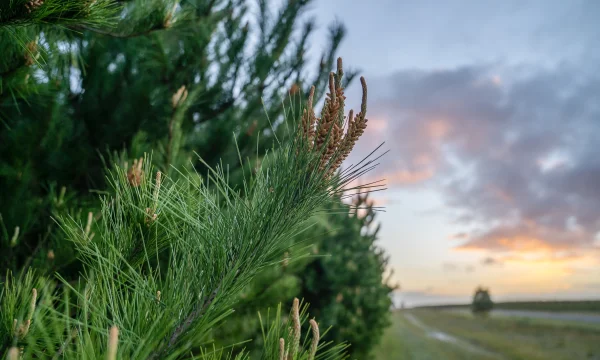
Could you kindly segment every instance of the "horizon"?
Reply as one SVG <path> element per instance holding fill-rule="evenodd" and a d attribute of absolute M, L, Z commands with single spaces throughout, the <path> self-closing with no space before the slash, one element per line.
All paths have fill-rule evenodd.
<path fill-rule="evenodd" d="M 418 293 L 395 291 L 392 294 L 392 301 L 394 309 L 400 309 L 403 304 L 405 308 L 411 308 L 423 306 L 447 306 L 470 305 L 472 301 L 472 294 L 462 296 L 458 295 L 454 296 L 435 295 L 433 294 L 423 295 Z M 582 297 L 577 294 L 508 294 L 496 296 L 491 292 L 492 300 L 496 303 L 547 302 L 573 302 L 596 301 L 600 301 L 600 295 L 593 296 L 586 298 Z"/>
<path fill-rule="evenodd" d="M 377 216 L 382 225 L 378 243 L 389 253 L 393 278 L 401 287 L 400 294 L 416 304 L 446 299 L 468 299 L 479 284 L 490 288 L 494 299 L 600 298 L 600 193 L 594 184 L 600 183 L 600 162 L 594 154 L 595 139 L 600 133 L 600 108 L 595 103 L 600 93 L 600 77 L 593 66 L 600 60 L 600 49 L 593 45 L 600 34 L 593 17 L 600 9 L 600 3 L 590 1 L 558 2 L 535 1 L 519 2 L 434 2 L 404 3 L 382 0 L 379 5 L 320 0 L 308 16 L 315 16 L 322 32 L 334 19 L 341 19 L 349 31 L 338 52 L 347 67 L 360 68 L 369 86 L 368 127 L 347 165 L 385 140 L 388 153 L 370 179 L 387 178 L 388 190 L 372 197 L 377 204 L 387 208 Z M 351 108 L 359 106 L 359 87 L 356 81 L 348 87 L 346 104 Z M 315 54 L 326 45 L 321 38 L 313 40 Z"/>

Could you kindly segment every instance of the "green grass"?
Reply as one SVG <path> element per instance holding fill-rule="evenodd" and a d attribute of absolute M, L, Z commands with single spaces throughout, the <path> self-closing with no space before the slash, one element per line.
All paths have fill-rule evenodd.
<path fill-rule="evenodd" d="M 516 310 L 552 311 L 555 312 L 569 311 L 576 312 L 600 312 L 600 301 L 537 301 L 535 302 L 506 302 L 497 304 L 497 309 Z"/>
<path fill-rule="evenodd" d="M 534 301 L 526 302 L 522 301 L 516 302 L 501 302 L 493 304 L 495 309 L 514 310 L 546 311 L 559 312 L 595 312 L 600 313 L 600 300 L 583 300 L 579 301 Z M 470 304 L 463 305 L 450 305 L 432 306 L 422 307 L 429 309 L 463 308 L 470 308 Z"/>
<path fill-rule="evenodd" d="M 497 355 L 498 359 L 525 359 L 529 360 L 544 359 L 564 359 L 568 360 L 583 359 L 600 359 L 600 326 L 580 325 L 569 323 L 553 322 L 514 318 L 476 318 L 468 314 L 443 310 L 423 309 L 394 312 L 393 324 L 388 330 L 380 346 L 375 354 L 375 359 L 383 360 L 422 359 L 484 359 L 491 358 L 468 350 L 461 346 L 431 338 L 426 331 L 407 320 L 405 314 L 412 314 L 430 331 L 437 330 L 450 335 L 474 347 Z"/>
<path fill-rule="evenodd" d="M 383 340 L 374 353 L 374 359 L 385 360 L 399 360 L 403 359 L 426 360 L 436 360 L 445 359 L 452 360 L 487 359 L 472 353 L 457 346 L 439 341 L 428 336 L 424 330 L 416 326 L 407 320 L 402 312 L 394 312 L 392 325 L 388 328 Z"/>

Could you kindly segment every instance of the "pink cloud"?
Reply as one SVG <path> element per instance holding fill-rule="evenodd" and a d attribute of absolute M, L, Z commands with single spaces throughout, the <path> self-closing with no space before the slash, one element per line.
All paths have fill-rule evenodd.
<path fill-rule="evenodd" d="M 525 69 L 508 69 L 508 77 L 499 69 L 474 66 L 440 71 L 403 71 L 370 83 L 370 105 L 368 116 L 373 119 L 373 131 L 367 129 L 365 141 L 357 147 L 356 154 L 365 154 L 382 141 L 390 152 L 382 161 L 381 167 L 369 175 L 369 179 L 386 179 L 388 187 L 401 188 L 424 186 L 438 190 L 445 201 L 446 208 L 456 214 L 468 229 L 478 229 L 453 238 L 462 242 L 458 249 L 498 252 L 559 254 L 565 251 L 590 249 L 600 228 L 600 161 L 595 150 L 600 131 L 597 121 L 600 111 L 596 104 L 600 89 L 600 76 L 592 72 L 583 77 L 579 68 L 563 68 L 544 71 Z M 349 159 L 352 164 L 358 159 Z"/>

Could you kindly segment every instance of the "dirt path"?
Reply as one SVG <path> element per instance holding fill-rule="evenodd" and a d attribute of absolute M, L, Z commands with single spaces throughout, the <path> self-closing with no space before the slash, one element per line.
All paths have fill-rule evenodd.
<path fill-rule="evenodd" d="M 428 337 L 447 343 L 453 344 L 463 349 L 472 353 L 485 356 L 489 358 L 504 359 L 501 355 L 487 350 L 451 335 L 428 326 L 421 321 L 413 314 L 409 313 L 405 313 L 404 316 L 410 323 L 424 331 Z"/>

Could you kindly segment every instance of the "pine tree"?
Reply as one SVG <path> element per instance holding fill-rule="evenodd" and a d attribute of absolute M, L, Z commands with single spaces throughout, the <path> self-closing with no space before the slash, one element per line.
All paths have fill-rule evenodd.
<path fill-rule="evenodd" d="M 181 357 L 193 350 L 202 354 L 210 351 L 206 346 L 211 330 L 229 315 L 236 296 L 276 254 L 282 251 L 288 237 L 299 230 L 303 221 L 329 201 L 331 195 L 339 194 L 344 184 L 353 180 L 354 176 L 331 177 L 335 160 L 344 153 L 338 142 L 333 157 L 322 167 L 324 153 L 300 136 L 273 149 L 267 160 L 270 166 L 261 166 L 246 182 L 244 196 L 228 186 L 224 169 L 213 169 L 207 183 L 195 171 L 182 172 L 178 181 L 164 176 L 147 165 L 133 178 L 124 165 L 117 163 L 110 174 L 111 192 L 103 197 L 101 218 L 96 222 L 91 216 L 86 224 L 66 215 L 59 219 L 60 226 L 77 248 L 77 254 L 85 264 L 83 275 L 76 284 L 58 276 L 58 287 L 51 279 L 28 272 L 18 279 L 8 277 L 0 302 L 2 306 L 1 343 L 9 352 L 19 348 L 25 358 L 42 357 L 94 358 L 105 352 L 108 359 L 121 358 L 160 359 Z M 280 336 L 291 345 L 289 351 L 293 359 L 313 359 L 318 343 L 303 351 L 299 344 L 301 322 L 294 316 L 292 330 Z M 331 348 L 323 353 L 333 358 L 339 358 L 341 348 Z M 314 339 L 320 339 L 318 325 L 311 323 Z M 271 354 L 273 345 L 267 341 L 265 351 Z M 333 146 L 327 140 L 322 147 Z M 293 313 L 299 312 L 295 302 Z"/>
<path fill-rule="evenodd" d="M 375 244 L 380 225 L 374 223 L 376 210 L 367 193 L 354 196 L 353 207 L 334 202 L 328 210 L 339 215 L 328 217 L 328 235 L 314 247 L 314 253 L 325 255 L 315 258 L 303 272 L 301 294 L 313 309 L 312 313 L 319 319 L 321 324 L 332 327 L 329 333 L 330 339 L 337 342 L 346 341 L 351 345 L 348 350 L 352 357 L 357 359 L 370 358 L 370 351 L 377 345 L 383 334 L 384 329 L 388 326 L 391 304 L 391 292 L 396 288 L 391 282 L 391 274 L 386 278 L 382 277 L 387 267 L 388 259 L 383 250 Z"/>
<path fill-rule="evenodd" d="M 234 326 L 225 327 L 217 336 L 226 342 L 236 338 L 257 338 L 254 314 L 267 304 L 274 305 L 295 296 L 302 298 L 312 305 L 313 313 L 318 314 L 323 325 L 332 327 L 328 333 L 331 339 L 350 342 L 348 353 L 355 358 L 367 358 L 388 324 L 388 316 L 391 305 L 390 294 L 394 288 L 387 279 L 382 278 L 388 261 L 383 251 L 374 244 L 380 227 L 374 224 L 377 209 L 365 194 L 358 193 L 352 206 L 344 204 L 341 197 L 323 209 L 327 215 L 321 214 L 313 219 L 315 224 L 295 237 L 290 245 L 291 249 L 280 255 L 281 265 L 272 267 L 261 274 L 252 284 L 241 292 L 241 311 L 236 314 Z M 340 138 L 342 134 L 334 134 L 337 119 L 328 119 L 329 109 L 337 109 L 345 99 L 342 85 L 343 67 L 339 60 L 336 76 L 331 77 L 329 93 L 319 120 L 333 125 L 329 133 L 318 129 L 313 134 L 305 134 L 309 138 L 327 134 L 332 138 Z M 354 130 L 358 136 L 362 131 L 361 119 L 365 120 L 367 91 L 365 85 L 361 110 L 354 119 L 352 110 L 346 120 L 354 125 L 347 126 L 347 132 L 342 143 L 353 138 L 348 134 Z M 308 121 L 316 116 L 306 111 L 301 119 Z M 380 189 L 380 182 L 368 184 L 367 189 Z M 342 173 L 351 173 L 357 169 L 351 166 Z M 343 156 L 335 161 L 339 166 Z M 348 144 L 349 150 L 354 145 Z M 291 256 L 295 260 L 290 263 Z"/>
<path fill-rule="evenodd" d="M 0 166 L 1 242 L 0 263 L 17 274 L 6 278 L 2 300 L 2 346 L 10 355 L 17 349 L 26 356 L 91 358 L 117 351 L 121 358 L 177 358 L 192 351 L 207 358 L 228 356 L 229 352 L 205 347 L 213 335 L 213 327 L 223 321 L 241 289 L 283 252 L 304 219 L 327 204 L 359 170 L 337 179 L 331 175 L 349 150 L 340 131 L 344 125 L 343 100 L 334 100 L 336 87 L 326 75 L 344 31 L 340 25 L 331 28 L 331 47 L 323 57 L 315 78 L 307 81 L 305 51 L 315 23 L 308 21 L 295 38 L 296 20 L 309 1 L 290 1 L 273 16 L 266 1 L 258 1 L 258 38 L 251 38 L 247 20 L 251 11 L 243 1 L 129 1 L 119 4 L 112 1 L 15 0 L 0 5 L 0 46 L 6 50 L 0 60 Z M 291 132 L 282 117 L 300 121 L 298 99 L 309 96 L 316 102 L 330 81 L 329 116 L 303 118 L 311 124 L 321 124 L 313 135 L 282 141 L 266 159 L 261 155 Z M 281 321 L 276 320 L 266 333 L 280 335 L 287 347 L 295 343 L 295 333 L 280 332 Z M 264 352 L 279 359 L 279 338 L 264 337 Z M 295 358 L 314 358 L 311 343 Z M 270 222 L 260 216 L 267 213 L 287 215 Z M 287 111 L 281 104 L 282 95 L 293 100 Z M 343 347 L 325 350 L 331 357 L 340 355 Z M 89 190 L 100 190 L 103 201 Z M 311 131 L 306 125 L 301 132 L 306 136 Z M 37 269 L 35 273 L 24 271 L 30 266 Z M 113 166 L 107 176 L 105 166 Z"/>
<path fill-rule="evenodd" d="M 0 263 L 14 270 L 31 261 L 44 265 L 49 254 L 53 254 L 52 271 L 69 266 L 75 274 L 80 265 L 72 263 L 73 252 L 55 239 L 56 226 L 49 216 L 82 208 L 80 216 L 84 219 L 89 211 L 97 212 L 98 204 L 90 190 L 105 190 L 104 159 L 109 153 L 126 150 L 131 159 L 153 151 L 153 164 L 166 174 L 175 175 L 172 168 L 191 162 L 204 174 L 207 168 L 196 159 L 195 152 L 213 167 L 221 162 L 229 165 L 230 182 L 241 184 L 239 159 L 254 159 L 270 147 L 281 128 L 271 127 L 283 117 L 281 99 L 289 97 L 287 89 L 298 99 L 313 85 L 322 93 L 334 60 L 334 54 L 344 32 L 342 25 L 331 27 L 331 47 L 324 55 L 314 78 L 306 82 L 307 62 L 304 55 L 315 24 L 311 20 L 301 25 L 300 33 L 296 35 L 297 19 L 310 1 L 292 0 L 273 15 L 266 1 L 258 1 L 257 29 L 250 38 L 250 17 L 253 11 L 244 1 L 202 0 L 180 2 L 173 0 L 129 0 L 118 8 L 113 1 L 30 0 L 4 2 L 0 12 L 0 47 L 5 50 L 0 64 L 0 156 L 3 160 L 0 168 L 2 245 L 10 250 L 0 253 Z"/>
<path fill-rule="evenodd" d="M 216 337 L 224 345 L 241 338 L 260 338 L 257 315 L 266 306 L 275 306 L 279 303 L 288 303 L 291 298 L 298 297 L 310 304 L 312 314 L 316 316 L 324 329 L 328 329 L 327 338 L 337 343 L 344 342 L 349 344 L 347 351 L 351 358 L 361 359 L 370 358 L 370 351 L 378 344 L 384 329 L 388 326 L 391 303 L 391 293 L 395 288 L 389 277 L 383 278 L 388 260 L 382 249 L 375 244 L 379 227 L 375 223 L 377 209 L 365 194 L 357 196 L 352 205 L 347 205 L 336 199 L 327 206 L 326 210 L 309 221 L 310 227 L 293 238 L 289 249 L 285 250 L 276 266 L 272 266 L 259 274 L 252 283 L 241 291 L 238 309 L 224 328 L 219 328 Z M 257 347 L 251 354 L 260 354 L 260 341 L 253 345 Z"/>

